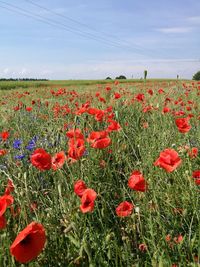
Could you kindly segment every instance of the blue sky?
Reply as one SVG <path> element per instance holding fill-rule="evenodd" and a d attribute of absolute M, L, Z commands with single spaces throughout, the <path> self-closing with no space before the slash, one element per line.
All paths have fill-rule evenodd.
<path fill-rule="evenodd" d="M 183 78 L 191 78 L 194 73 L 200 69 L 200 0 L 156 0 L 152 1 L 146 0 L 141 1 L 131 0 L 124 1 L 118 0 L 103 0 L 99 1 L 91 0 L 75 0 L 71 1 L 65 0 L 49 1 L 45 0 L 4 0 L 0 1 L 0 77 L 33 77 L 55 79 L 101 79 L 109 76 L 113 78 L 122 74 L 128 77 L 139 78 L 143 76 L 144 69 L 148 69 L 148 76 L 152 78 L 175 78 L 178 73 Z M 48 9 L 36 6 L 37 4 Z"/>

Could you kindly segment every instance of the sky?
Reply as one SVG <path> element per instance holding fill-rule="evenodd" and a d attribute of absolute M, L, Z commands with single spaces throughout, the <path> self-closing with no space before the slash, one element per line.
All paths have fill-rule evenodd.
<path fill-rule="evenodd" d="M 22 78 L 26 77 L 54 79 L 103 79 L 107 77 L 115 78 L 120 75 L 124 75 L 128 78 L 143 78 L 144 69 L 148 70 L 148 78 L 174 78 L 178 77 L 191 79 L 194 73 L 200 70 L 200 0 L 145 0 L 141 1 L 137 0 L 97 0 L 59 0 L 55 1 L 51 0 L 0 0 L 0 78 Z"/>

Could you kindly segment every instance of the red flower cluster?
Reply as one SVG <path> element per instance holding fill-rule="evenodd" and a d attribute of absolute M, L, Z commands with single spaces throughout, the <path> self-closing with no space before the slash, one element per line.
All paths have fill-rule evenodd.
<path fill-rule="evenodd" d="M 64 151 L 60 151 L 60 152 L 55 154 L 52 158 L 50 154 L 49 154 L 43 149 L 41 148 L 37 148 L 30 157 L 31 162 L 33 166 L 42 171 L 49 170 L 52 168 L 54 170 L 60 169 L 64 165 L 66 158 Z"/>
<path fill-rule="evenodd" d="M 176 125 L 178 128 L 179 132 L 183 133 L 187 133 L 191 128 L 191 125 L 189 123 L 189 118 L 187 117 L 185 118 L 179 118 L 175 120 Z"/>
<path fill-rule="evenodd" d="M 92 212 L 94 209 L 95 202 L 97 195 L 97 194 L 93 189 L 87 188 L 86 184 L 81 180 L 78 180 L 74 185 L 74 190 L 75 194 L 79 196 L 81 198 L 81 202 L 80 209 L 82 213 Z"/>
<path fill-rule="evenodd" d="M 200 170 L 197 170 L 193 172 L 192 176 L 193 180 L 194 178 L 195 180 L 196 185 L 200 185 Z"/>
<path fill-rule="evenodd" d="M 92 132 L 89 136 L 87 140 L 91 143 L 91 147 L 94 148 L 96 148 L 103 149 L 107 147 L 111 144 L 111 140 L 108 135 L 108 132 L 106 131 L 100 131 L 98 132 Z"/>
<path fill-rule="evenodd" d="M 66 134 L 67 137 L 70 138 L 68 142 L 69 149 L 68 150 L 68 158 L 73 159 L 71 160 L 76 161 L 82 157 L 86 149 L 85 150 L 85 146 L 84 135 L 82 134 L 80 129 L 75 129 L 68 131 Z"/>

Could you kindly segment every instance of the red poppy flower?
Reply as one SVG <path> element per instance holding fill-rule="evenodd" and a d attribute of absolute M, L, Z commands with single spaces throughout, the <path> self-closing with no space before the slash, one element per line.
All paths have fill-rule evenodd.
<path fill-rule="evenodd" d="M 107 86 L 105 87 L 106 91 L 110 91 L 112 88 L 109 86 Z"/>
<path fill-rule="evenodd" d="M 189 157 L 192 159 L 197 157 L 198 153 L 198 148 L 194 147 L 190 150 L 192 151 L 188 151 Z"/>
<path fill-rule="evenodd" d="M 164 107 L 162 111 L 163 115 L 164 113 L 168 113 L 172 110 L 168 107 Z"/>
<path fill-rule="evenodd" d="M 144 94 L 139 93 L 139 94 L 136 95 L 135 98 L 138 102 L 143 102 L 145 97 Z"/>
<path fill-rule="evenodd" d="M 7 223 L 5 216 L 0 216 L 0 230 L 5 228 Z"/>
<path fill-rule="evenodd" d="M 121 126 L 120 125 L 117 121 L 113 120 L 109 119 L 111 120 L 108 120 L 110 124 L 109 124 L 107 128 L 108 132 L 117 131 L 121 130 Z"/>
<path fill-rule="evenodd" d="M 90 109 L 89 107 L 87 111 L 88 113 L 88 114 L 92 115 L 96 115 L 99 111 L 99 109 L 90 107 Z"/>
<path fill-rule="evenodd" d="M 98 132 L 92 132 L 89 136 L 87 140 L 91 143 L 91 147 L 94 148 L 96 148 L 103 149 L 107 147 L 111 144 L 111 140 L 108 136 L 108 132 L 106 131 L 100 131 Z"/>
<path fill-rule="evenodd" d="M 117 85 L 119 84 L 119 81 L 115 81 L 114 84 Z"/>
<path fill-rule="evenodd" d="M 197 170 L 193 172 L 192 177 L 193 179 L 194 177 L 195 181 L 196 185 L 200 185 L 200 170 Z"/>
<path fill-rule="evenodd" d="M 161 87 L 158 91 L 159 95 L 160 94 L 164 93 L 164 91 Z"/>
<path fill-rule="evenodd" d="M 179 132 L 183 133 L 187 133 L 191 128 L 191 124 L 190 126 L 188 122 L 189 120 L 189 118 L 187 117 L 185 118 L 179 118 L 175 120 L 176 125 L 178 128 Z"/>
<path fill-rule="evenodd" d="M 115 94 L 114 92 L 114 99 L 120 99 L 121 98 L 121 94 L 116 92 Z"/>
<path fill-rule="evenodd" d="M 76 140 L 71 138 L 68 143 L 69 145 L 68 153 L 68 157 L 74 160 L 76 160 L 80 159 L 83 155 L 85 151 L 85 147 L 84 140 L 82 139 L 76 139 Z"/>
<path fill-rule="evenodd" d="M 28 112 L 32 111 L 33 108 L 31 107 L 26 107 L 26 111 L 28 111 Z"/>
<path fill-rule="evenodd" d="M 63 164 L 64 165 L 66 158 L 64 151 L 60 151 L 62 152 L 56 153 L 54 157 L 52 157 L 52 169 L 55 170 L 62 168 Z"/>
<path fill-rule="evenodd" d="M 7 151 L 4 149 L 0 149 L 0 156 L 3 156 L 7 154 Z"/>
<path fill-rule="evenodd" d="M 161 152 L 159 157 L 154 164 L 156 166 L 161 166 L 159 167 L 164 168 L 167 172 L 171 172 L 173 171 L 180 165 L 182 161 L 179 157 L 178 153 L 173 149 L 168 148 Z"/>
<path fill-rule="evenodd" d="M 147 248 L 146 244 L 142 243 L 143 244 L 140 244 L 138 248 L 139 248 L 140 251 L 144 252 L 148 249 Z"/>
<path fill-rule="evenodd" d="M 10 195 L 10 193 L 14 191 L 14 186 L 13 182 L 9 177 L 8 179 L 7 186 L 5 190 L 5 195 Z"/>
<path fill-rule="evenodd" d="M 78 129 L 73 129 L 68 131 L 66 134 L 67 137 L 71 138 L 80 139 L 84 139 L 84 138 L 83 134 L 82 134 L 80 129 L 76 128 Z"/>
<path fill-rule="evenodd" d="M 94 204 L 95 204 L 94 202 L 97 196 L 97 193 L 92 189 L 86 189 L 83 194 L 81 198 L 81 203 L 80 208 L 82 212 L 83 213 L 92 212 L 94 208 Z"/>
<path fill-rule="evenodd" d="M 133 205 L 133 204 L 127 201 L 123 201 L 125 202 L 120 203 L 116 209 L 116 212 L 117 216 L 121 217 L 125 217 L 131 215 L 133 211 L 134 206 Z"/>
<path fill-rule="evenodd" d="M 196 178 L 198 179 L 195 179 L 195 183 L 196 185 L 200 185 L 200 178 Z"/>
<path fill-rule="evenodd" d="M 176 236 L 178 237 L 174 237 L 175 244 L 176 242 L 177 244 L 182 242 L 183 240 L 183 236 L 181 235 Z"/>
<path fill-rule="evenodd" d="M 98 111 L 95 115 L 95 120 L 99 122 L 102 122 L 104 118 L 105 112 L 102 110 L 98 110 Z"/>
<path fill-rule="evenodd" d="M 99 97 L 99 101 L 105 103 L 106 103 L 106 102 L 105 98 L 101 97 Z"/>
<path fill-rule="evenodd" d="M 153 110 L 153 108 L 150 104 L 150 106 L 147 106 L 142 109 L 142 110 L 144 113 L 149 112 Z"/>
<path fill-rule="evenodd" d="M 132 190 L 144 192 L 146 191 L 148 186 L 147 183 L 141 173 L 142 172 L 135 170 L 137 171 L 133 171 L 128 181 L 128 184 L 129 188 L 134 189 Z"/>
<path fill-rule="evenodd" d="M 199 178 L 200 178 L 200 170 L 197 170 L 193 172 L 192 176 L 194 179 Z"/>
<path fill-rule="evenodd" d="M 93 107 L 89 108 L 88 107 L 87 113 L 88 111 L 88 114 L 95 116 L 95 120 L 98 121 L 102 121 L 104 117 L 105 113 L 105 112 L 106 111 L 95 108 L 91 108 Z"/>
<path fill-rule="evenodd" d="M 16 111 L 20 110 L 20 106 L 17 106 L 13 107 L 13 110 Z"/>
<path fill-rule="evenodd" d="M 25 229 L 20 232 L 13 243 L 12 244 L 10 248 L 10 253 L 15 257 L 16 261 L 20 262 L 21 263 L 28 263 L 39 255 L 43 249 L 46 241 L 46 236 L 44 227 L 40 224 L 36 222 L 32 222 L 32 223 L 28 225 Z"/>
<path fill-rule="evenodd" d="M 6 141 L 10 135 L 10 133 L 6 131 L 0 133 L 0 137 L 1 137 L 3 141 Z"/>
<path fill-rule="evenodd" d="M 87 188 L 86 184 L 83 182 L 85 181 L 79 180 L 75 182 L 74 186 L 74 190 L 75 194 L 79 196 L 80 197 L 82 197 L 84 193 Z"/>
<path fill-rule="evenodd" d="M 0 197 L 0 217 L 3 216 L 4 212 L 5 213 L 7 207 L 7 203 L 6 203 L 5 199 L 1 199 Z"/>
<path fill-rule="evenodd" d="M 32 165 L 36 167 L 37 168 L 42 171 L 51 169 L 52 162 L 51 157 L 51 155 L 47 153 L 44 149 L 40 148 L 39 148 L 37 149 L 33 152 L 33 153 L 30 158 Z"/>
<path fill-rule="evenodd" d="M 8 206 L 12 205 L 14 201 L 13 197 L 10 195 L 2 195 L 4 196 L 0 197 L 0 217 L 4 214 Z"/>

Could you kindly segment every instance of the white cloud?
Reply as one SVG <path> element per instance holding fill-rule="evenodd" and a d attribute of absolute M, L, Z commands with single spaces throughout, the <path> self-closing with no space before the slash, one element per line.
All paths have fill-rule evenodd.
<path fill-rule="evenodd" d="M 163 33 L 186 33 L 191 32 L 193 28 L 191 27 L 167 27 L 165 28 L 160 28 L 156 30 Z"/>

